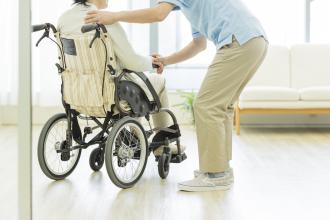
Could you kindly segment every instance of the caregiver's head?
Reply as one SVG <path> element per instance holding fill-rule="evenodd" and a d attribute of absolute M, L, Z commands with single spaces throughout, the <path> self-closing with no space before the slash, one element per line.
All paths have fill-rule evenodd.
<path fill-rule="evenodd" d="M 104 9 L 108 7 L 108 0 L 74 0 L 74 4 L 81 4 L 87 6 L 87 3 L 91 3 L 95 5 L 98 9 Z"/>

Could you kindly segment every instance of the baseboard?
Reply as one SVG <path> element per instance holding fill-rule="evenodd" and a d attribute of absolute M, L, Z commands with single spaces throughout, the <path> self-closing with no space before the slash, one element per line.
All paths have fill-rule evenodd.
<path fill-rule="evenodd" d="M 330 127 L 330 115 L 271 115 L 273 114 L 265 115 L 266 114 L 258 115 L 246 115 L 242 114 L 241 117 L 241 126 L 253 126 L 288 127 Z M 45 123 L 51 116 L 57 113 L 64 112 L 63 107 L 59 106 L 34 106 L 33 109 L 33 114 L 32 116 L 33 124 L 37 125 L 41 125 Z M 0 124 L 9 125 L 17 125 L 17 115 L 18 111 L 17 106 L 0 106 Z M 190 125 L 192 121 L 190 114 L 177 107 L 170 108 L 172 109 L 177 118 L 179 123 L 185 125 Z M 172 105 L 183 102 L 183 99 L 174 90 L 169 93 L 169 99 Z"/>
<path fill-rule="evenodd" d="M 64 112 L 64 111 L 63 107 L 56 106 L 46 107 L 41 107 L 35 106 L 37 107 L 33 107 L 32 114 L 32 123 L 37 125 L 39 124 L 43 124 L 53 115 L 57 113 Z M 16 106 L 0 106 L 0 124 L 7 125 L 16 125 L 18 122 L 18 117 L 17 119 L 18 111 L 18 107 Z"/>
<path fill-rule="evenodd" d="M 33 107 L 32 121 L 33 125 L 41 125 L 45 124 L 48 119 L 54 115 L 58 113 L 63 113 L 64 111 L 63 107 L 54 106 L 52 107 Z M 0 106 L 0 125 L 17 125 L 18 121 L 17 117 L 18 113 L 18 108 L 15 106 Z M 171 110 L 173 111 L 176 116 L 179 123 L 182 124 L 187 125 L 191 125 L 191 117 L 185 112 L 177 108 L 172 108 Z"/>
<path fill-rule="evenodd" d="M 330 115 L 241 115 L 241 126 L 258 127 L 262 126 L 265 127 L 330 127 Z M 32 115 L 33 124 L 37 125 L 41 125 L 45 123 L 51 116 L 57 113 L 64 112 L 63 107 L 56 106 L 50 107 L 42 107 L 33 107 L 33 117 Z M 0 106 L 0 124 L 7 125 L 17 125 L 17 114 L 18 110 L 16 106 Z M 174 112 L 180 124 L 187 125 L 191 125 L 191 118 L 189 114 L 185 112 L 178 108 L 171 108 Z"/>

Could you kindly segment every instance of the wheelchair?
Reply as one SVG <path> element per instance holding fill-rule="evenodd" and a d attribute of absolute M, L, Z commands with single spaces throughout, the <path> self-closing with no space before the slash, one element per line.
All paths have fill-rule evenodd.
<path fill-rule="evenodd" d="M 53 25 L 49 23 L 32 26 L 32 32 L 44 31 L 36 46 L 46 37 L 57 45 L 59 53 L 59 61 L 56 65 L 62 82 L 61 86 L 62 102 L 65 112 L 57 114 L 50 118 L 43 127 L 38 142 L 38 160 L 42 171 L 49 178 L 55 180 L 62 180 L 71 174 L 78 164 L 82 150 L 92 146 L 97 146 L 91 153 L 89 159 L 90 168 L 94 171 L 99 171 L 105 163 L 108 175 L 113 183 L 117 186 L 124 189 L 133 187 L 142 176 L 151 152 L 163 146 L 162 154 L 155 156 L 158 167 L 159 176 L 164 180 L 169 175 L 170 163 L 180 163 L 188 157 L 181 151 L 180 142 L 180 129 L 175 116 L 169 109 L 162 108 L 158 95 L 145 74 L 141 72 L 136 72 L 119 68 L 116 61 L 116 57 L 112 49 L 111 35 L 109 37 L 105 26 L 97 24 L 82 26 L 82 34 L 78 36 L 67 36 L 59 33 Z M 152 128 L 150 121 L 150 116 L 161 112 L 168 113 L 174 125 L 164 128 Z M 177 152 L 173 153 L 169 147 L 170 143 L 175 143 L 177 147 Z M 145 118 L 149 125 L 144 125 L 140 122 L 139 118 Z M 144 84 L 144 89 L 135 81 L 129 78 L 137 79 Z M 49 36 L 52 31 L 54 38 Z M 94 126 L 89 125 L 90 121 Z"/>

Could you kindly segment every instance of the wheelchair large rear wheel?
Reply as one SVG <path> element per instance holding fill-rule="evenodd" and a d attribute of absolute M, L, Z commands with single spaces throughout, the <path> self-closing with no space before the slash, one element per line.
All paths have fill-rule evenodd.
<path fill-rule="evenodd" d="M 77 165 L 81 154 L 81 149 L 78 149 L 62 153 L 57 151 L 70 148 L 66 142 L 66 132 L 68 125 L 67 117 L 65 113 L 61 113 L 55 115 L 49 119 L 43 128 L 39 138 L 38 145 L 38 158 L 39 164 L 44 174 L 48 177 L 54 180 L 60 180 L 65 178 L 70 175 Z M 75 145 L 74 140 L 71 144 Z"/>
<path fill-rule="evenodd" d="M 141 177 L 145 169 L 147 163 L 148 155 L 148 144 L 145 132 L 141 124 L 136 120 L 130 117 L 125 117 L 117 122 L 111 130 L 111 131 L 106 144 L 105 157 L 106 166 L 108 174 L 113 183 L 117 186 L 124 189 L 129 188 L 134 186 Z"/>

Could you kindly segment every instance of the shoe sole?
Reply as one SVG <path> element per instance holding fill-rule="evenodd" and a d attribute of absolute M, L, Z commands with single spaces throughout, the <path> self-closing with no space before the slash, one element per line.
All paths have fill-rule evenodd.
<path fill-rule="evenodd" d="M 232 186 L 232 184 L 228 184 L 230 185 L 217 186 L 209 187 L 192 187 L 190 186 L 178 185 L 178 189 L 181 191 L 190 192 L 202 192 L 219 191 L 225 191 L 229 190 Z"/>

